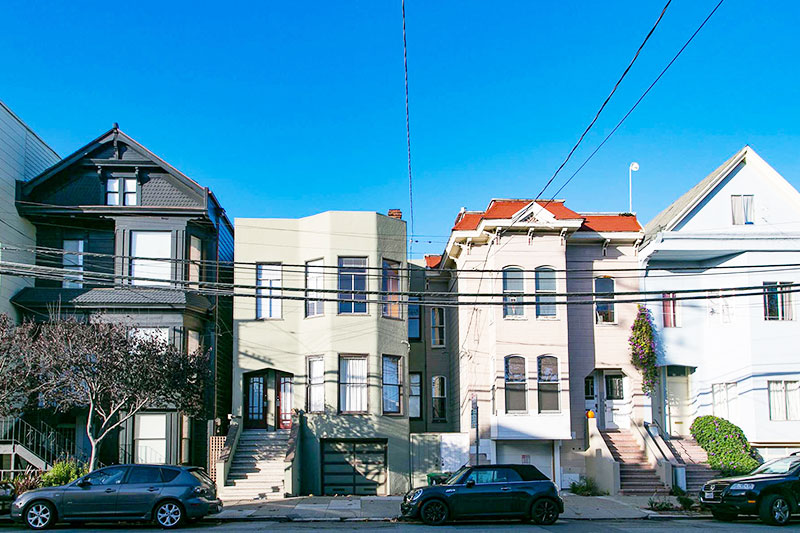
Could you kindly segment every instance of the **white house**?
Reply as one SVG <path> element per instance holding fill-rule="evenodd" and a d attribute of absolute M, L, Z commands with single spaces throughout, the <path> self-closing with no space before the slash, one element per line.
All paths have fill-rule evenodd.
<path fill-rule="evenodd" d="M 747 145 L 663 211 L 647 225 L 639 256 L 643 268 L 642 290 L 660 292 L 664 300 L 650 305 L 660 336 L 661 389 L 653 397 L 653 419 L 672 435 L 686 435 L 695 417 L 710 413 L 731 420 L 743 429 L 751 443 L 767 458 L 800 448 L 800 358 L 797 353 L 800 325 L 793 284 L 800 283 L 800 268 L 775 266 L 800 264 L 800 193 Z M 675 292 L 689 289 L 701 291 L 682 294 L 700 299 L 683 299 Z"/>

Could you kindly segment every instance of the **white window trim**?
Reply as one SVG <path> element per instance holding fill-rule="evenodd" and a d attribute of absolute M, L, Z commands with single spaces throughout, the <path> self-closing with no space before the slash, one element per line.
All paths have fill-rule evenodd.
<path fill-rule="evenodd" d="M 537 320 L 559 320 L 558 306 L 556 302 L 556 297 L 554 296 L 558 291 L 558 279 L 556 275 L 556 271 L 554 267 L 547 265 L 543 265 L 536 268 L 534 272 L 534 291 L 536 295 L 534 303 L 534 314 Z M 556 288 L 552 291 L 545 290 L 540 292 L 536 284 L 536 277 L 540 271 L 549 271 L 553 272 Z M 554 299 L 553 305 L 555 309 L 555 313 L 552 315 L 539 315 L 539 307 L 538 298 L 540 294 L 543 296 L 547 296 L 552 295 Z"/>
<path fill-rule="evenodd" d="M 256 264 L 256 319 L 261 320 L 282 320 L 282 299 L 275 297 L 283 294 L 280 288 L 283 282 L 283 272 L 282 263 L 268 262 Z M 261 276 L 266 273 L 277 273 L 277 276 Z M 277 285 L 274 284 L 277 279 Z"/>
<path fill-rule="evenodd" d="M 529 402 L 528 393 L 529 389 L 528 384 L 528 364 L 527 357 L 519 354 L 511 354 L 504 357 L 503 361 L 504 365 L 504 377 L 503 375 L 505 414 L 509 415 L 528 414 L 529 410 Z M 522 410 L 509 410 L 507 403 L 507 386 L 509 383 L 516 384 L 524 384 L 523 394 L 525 402 L 525 408 Z M 512 358 L 522 358 L 524 367 L 523 374 L 523 381 L 517 381 L 509 382 L 507 368 L 508 360 Z"/>
<path fill-rule="evenodd" d="M 595 303 L 594 307 L 595 315 L 595 324 L 599 326 L 614 326 L 618 324 L 618 317 L 615 300 L 616 288 L 616 280 L 610 276 L 598 276 L 594 278 L 593 285 L 593 293 L 598 293 L 597 286 L 597 280 L 602 279 L 609 279 L 613 282 L 611 296 L 602 298 L 595 296 Z M 598 306 L 605 300 L 609 300 L 611 303 L 613 316 L 613 320 L 609 321 L 600 321 L 599 318 Z"/>
<path fill-rule="evenodd" d="M 130 230 L 130 250 L 129 273 L 131 277 L 130 284 L 137 286 L 170 286 L 173 281 L 172 279 L 173 265 L 172 259 L 173 255 L 173 236 L 171 231 L 155 230 Z M 138 255 L 134 248 L 137 241 L 136 236 L 142 234 L 159 235 L 162 237 L 167 237 L 169 241 L 169 251 L 166 256 L 156 256 Z M 162 269 L 166 274 L 166 278 L 162 278 Z M 140 280 L 134 279 L 138 277 L 145 278 Z M 137 270 L 144 270 L 144 272 L 137 272 Z"/>
<path fill-rule="evenodd" d="M 308 413 L 321 413 L 325 412 L 325 377 L 324 356 L 320 355 L 309 356 L 306 363 L 307 373 L 307 396 L 306 400 Z M 319 387 L 322 395 L 322 410 L 312 409 L 311 392 L 313 387 Z M 322 371 L 321 382 L 317 383 L 312 383 L 311 367 L 313 362 L 317 362 L 318 361 L 322 363 Z"/>
<path fill-rule="evenodd" d="M 446 347 L 446 328 L 445 311 L 443 307 L 431 307 L 431 347 L 436 348 L 442 348 Z M 437 328 L 441 328 L 442 333 L 441 336 L 441 343 L 434 343 L 435 337 L 434 332 Z M 441 324 L 437 325 L 435 321 L 437 314 L 441 316 Z"/>
<path fill-rule="evenodd" d="M 369 289 L 369 279 L 368 275 L 369 269 L 369 261 L 367 257 L 363 256 L 338 256 L 337 261 L 337 298 L 336 307 L 337 311 L 337 315 L 346 316 L 364 316 L 369 314 L 370 307 L 366 297 L 362 300 L 356 300 L 357 297 L 366 296 L 351 292 L 360 289 L 343 290 L 340 285 L 342 271 L 348 269 L 363 268 L 365 272 L 359 273 L 349 272 L 344 274 L 350 276 L 354 282 L 355 276 L 364 276 L 365 280 L 365 288 Z M 342 266 L 342 259 L 364 259 L 364 267 L 354 267 Z M 351 311 L 342 312 L 340 305 L 343 303 L 342 299 L 349 303 Z M 364 303 L 364 311 L 355 311 L 355 305 Z"/>
<path fill-rule="evenodd" d="M 320 258 L 306 261 L 305 266 L 305 286 L 307 299 L 304 303 L 304 314 L 305 318 L 312 318 L 324 316 L 324 311 L 325 303 L 322 299 L 326 294 L 317 291 L 324 288 L 324 279 L 325 275 L 324 268 L 324 260 Z M 309 304 L 313 303 L 315 312 L 319 307 L 319 311 L 312 314 L 309 313 Z M 316 286 L 312 288 L 309 283 L 312 279 L 316 282 Z"/>
<path fill-rule="evenodd" d="M 338 382 L 339 414 L 365 414 L 369 412 L 369 357 L 366 355 L 352 354 L 340 354 L 338 362 Z M 342 383 L 341 378 L 342 360 L 357 359 L 364 360 L 366 367 L 366 374 L 364 382 Z M 350 385 L 364 386 L 364 410 L 348 410 L 344 409 L 341 401 L 343 386 L 345 389 Z"/>
<path fill-rule="evenodd" d="M 502 268 L 501 279 L 501 287 L 503 295 L 503 301 L 502 312 L 504 320 L 523 320 L 527 319 L 526 314 L 526 308 L 524 304 L 525 282 L 524 275 L 524 271 L 520 266 L 510 265 Z M 519 272 L 522 276 L 521 280 L 524 288 L 520 291 L 511 291 L 506 289 L 506 276 L 508 272 Z M 510 307 L 519 307 L 521 310 L 521 314 L 509 314 L 506 309 Z M 513 302 L 507 302 L 505 298 L 513 298 L 519 298 Z"/>

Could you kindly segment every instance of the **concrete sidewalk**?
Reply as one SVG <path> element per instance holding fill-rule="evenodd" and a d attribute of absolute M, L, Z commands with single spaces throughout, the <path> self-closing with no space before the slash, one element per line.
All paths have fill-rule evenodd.
<path fill-rule="evenodd" d="M 386 497 L 319 497 L 313 496 L 271 500 L 227 502 L 222 513 L 207 517 L 212 520 L 235 521 L 239 520 L 320 521 L 390 521 L 399 518 L 402 496 Z M 677 518 L 687 518 L 685 514 L 666 514 L 653 512 L 642 508 L 647 504 L 647 498 L 624 496 L 582 497 L 566 492 L 561 495 L 565 501 L 565 512 L 561 518 L 576 520 L 585 520 Z"/>

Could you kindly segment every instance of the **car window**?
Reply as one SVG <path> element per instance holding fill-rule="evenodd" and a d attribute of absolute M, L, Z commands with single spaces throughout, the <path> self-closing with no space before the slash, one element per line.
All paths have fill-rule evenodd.
<path fill-rule="evenodd" d="M 515 482 L 522 481 L 522 478 L 516 470 L 509 468 L 498 468 L 495 472 L 495 482 L 501 483 L 506 482 Z"/>
<path fill-rule="evenodd" d="M 167 468 L 161 468 L 162 476 L 164 482 L 171 482 L 179 475 L 180 471 L 175 469 Z"/>
<path fill-rule="evenodd" d="M 120 484 L 127 470 L 127 467 L 109 467 L 92 473 L 86 476 L 83 480 L 94 486 L 99 486 Z"/>
<path fill-rule="evenodd" d="M 127 483 L 130 484 L 142 484 L 161 483 L 162 481 L 160 470 L 159 468 L 149 467 L 132 467 Z"/>
<path fill-rule="evenodd" d="M 800 464 L 800 457 L 792 456 L 774 460 L 763 464 L 754 470 L 751 474 L 786 474 L 798 467 Z"/>
<path fill-rule="evenodd" d="M 212 479 L 201 469 L 192 469 L 188 472 L 199 481 L 204 484 L 209 485 L 213 485 L 214 483 Z"/>
<path fill-rule="evenodd" d="M 469 481 L 474 481 L 475 484 L 484 484 L 493 483 L 495 479 L 495 469 L 475 469 L 466 477 L 465 483 Z"/>
<path fill-rule="evenodd" d="M 459 482 L 460 479 L 469 468 L 468 466 L 463 466 L 450 476 L 443 484 L 446 485 L 453 485 Z M 463 484 L 466 481 L 462 481 Z"/>

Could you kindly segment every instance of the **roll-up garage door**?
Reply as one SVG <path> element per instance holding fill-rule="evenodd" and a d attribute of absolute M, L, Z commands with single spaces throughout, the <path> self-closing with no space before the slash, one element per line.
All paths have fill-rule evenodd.
<path fill-rule="evenodd" d="M 497 464 L 532 464 L 552 480 L 554 479 L 554 450 L 552 441 L 497 441 Z"/>
<path fill-rule="evenodd" d="M 387 446 L 386 441 L 378 440 L 322 440 L 322 495 L 348 494 L 357 495 L 387 495 Z"/>

